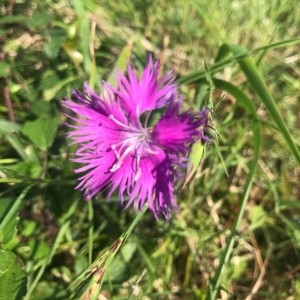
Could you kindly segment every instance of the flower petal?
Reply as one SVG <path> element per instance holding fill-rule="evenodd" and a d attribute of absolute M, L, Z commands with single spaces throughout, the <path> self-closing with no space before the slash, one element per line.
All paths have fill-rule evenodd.
<path fill-rule="evenodd" d="M 138 119 L 140 115 L 146 111 L 161 108 L 174 98 L 176 94 L 176 86 L 174 82 L 175 78 L 172 72 L 169 72 L 159 79 L 160 67 L 159 63 L 157 62 L 153 64 L 150 57 L 148 63 L 142 74 L 139 81 L 135 70 L 128 66 L 128 78 L 122 73 L 119 74 L 118 83 L 118 95 L 122 106 L 131 118 L 135 118 Z"/>
<path fill-rule="evenodd" d="M 192 143 L 199 134 L 198 128 L 200 123 L 196 118 L 194 114 L 189 111 L 180 114 L 179 109 L 180 107 L 178 103 L 171 103 L 168 109 L 164 115 L 157 123 L 154 127 L 152 136 L 156 144 L 161 146 L 167 151 L 183 153 L 187 153 L 189 144 Z"/>

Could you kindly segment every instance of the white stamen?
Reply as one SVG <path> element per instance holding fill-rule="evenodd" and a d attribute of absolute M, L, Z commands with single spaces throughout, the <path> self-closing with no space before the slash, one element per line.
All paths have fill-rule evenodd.
<path fill-rule="evenodd" d="M 111 114 L 108 117 L 109 119 L 113 121 L 118 125 L 125 129 L 126 129 L 131 132 L 138 132 L 136 133 L 140 132 L 140 129 L 138 128 L 133 127 L 135 126 L 130 126 L 125 124 L 118 120 Z"/>
<path fill-rule="evenodd" d="M 124 124 L 120 121 L 115 118 L 111 113 L 108 118 L 116 124 L 125 129 L 123 133 L 124 135 L 122 141 L 118 143 L 111 146 L 111 148 L 115 155 L 116 161 L 110 169 L 110 172 L 115 172 L 120 169 L 124 161 L 129 154 L 135 157 L 134 161 L 134 165 L 132 167 L 135 174 L 134 179 L 135 183 L 141 176 L 142 172 L 140 165 L 140 161 L 143 155 L 147 154 L 156 154 L 157 152 L 152 149 L 150 144 L 149 135 L 149 128 L 143 128 L 139 123 L 139 126 L 128 124 Z M 150 113 L 147 117 L 146 123 L 147 123 L 150 115 Z M 139 111 L 139 107 L 137 107 L 137 112 Z"/>
<path fill-rule="evenodd" d="M 134 148 L 133 144 L 132 146 L 129 147 L 120 155 L 119 151 L 118 151 L 114 149 L 113 149 L 117 159 L 117 161 L 112 167 L 110 170 L 112 172 L 114 172 L 120 168 L 125 158 Z"/>

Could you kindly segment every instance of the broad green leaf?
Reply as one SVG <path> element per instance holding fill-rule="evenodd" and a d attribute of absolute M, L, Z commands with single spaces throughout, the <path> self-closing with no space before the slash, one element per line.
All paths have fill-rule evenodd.
<path fill-rule="evenodd" d="M 61 113 L 60 112 L 55 104 L 51 101 L 50 102 L 44 101 L 36 101 L 38 102 L 34 102 L 31 107 L 31 112 L 32 112 L 37 116 L 45 115 L 52 116 L 57 116 Z"/>
<path fill-rule="evenodd" d="M 34 233 L 39 225 L 37 222 L 38 221 L 32 220 L 22 219 L 22 228 L 20 228 L 23 237 L 29 237 L 34 234 Z"/>
<path fill-rule="evenodd" d="M 25 256 L 29 258 L 36 261 L 41 260 L 47 257 L 48 254 L 50 253 L 51 249 L 47 243 L 45 241 L 41 240 L 32 239 L 27 243 L 28 251 L 29 252 L 24 253 Z"/>
<path fill-rule="evenodd" d="M 123 245 L 120 250 L 118 254 L 114 259 L 108 269 L 106 278 L 104 278 L 104 282 L 106 282 L 106 280 L 113 281 L 121 281 L 124 276 L 131 260 L 136 250 L 136 245 L 137 244 L 128 242 L 128 243 Z"/>
<path fill-rule="evenodd" d="M 5 134 L 13 132 L 17 132 L 18 131 L 22 128 L 21 127 L 19 124 L 9 121 L 4 120 L 0 120 L 0 136 L 3 132 Z"/>
<path fill-rule="evenodd" d="M 54 140 L 57 129 L 59 123 L 59 119 L 60 118 L 56 117 L 51 118 L 50 116 L 41 116 L 41 117 L 34 121 L 27 121 L 22 129 L 23 134 L 25 134 L 34 144 L 40 148 L 40 149 L 45 150 L 51 146 Z"/>
<path fill-rule="evenodd" d="M 57 57 L 58 54 L 60 49 L 61 49 L 67 38 L 67 35 L 65 30 L 61 28 L 54 28 L 47 31 L 46 34 L 48 42 L 46 44 L 45 42 L 44 48 L 45 52 L 49 58 L 53 59 Z"/>
<path fill-rule="evenodd" d="M 22 299 L 23 296 L 25 296 L 27 287 L 27 280 L 26 273 L 22 267 L 18 264 L 16 255 L 12 252 L 3 250 L 0 250 L 0 300 Z"/>
<path fill-rule="evenodd" d="M 46 25 L 51 22 L 54 18 L 55 17 L 51 14 L 44 12 L 46 13 L 36 13 L 32 15 L 30 19 L 27 20 L 27 23 L 29 27 L 33 30 L 37 28 L 39 28 Z"/>

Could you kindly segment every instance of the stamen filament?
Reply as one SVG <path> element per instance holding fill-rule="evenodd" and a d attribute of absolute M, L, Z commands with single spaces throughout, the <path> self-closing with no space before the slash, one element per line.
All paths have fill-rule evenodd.
<path fill-rule="evenodd" d="M 129 131 L 138 133 L 139 131 L 140 133 L 140 129 L 133 126 L 130 126 L 123 123 L 118 120 L 111 114 L 107 117 L 111 120 L 115 122 L 115 123 L 123 128 L 127 129 Z"/>

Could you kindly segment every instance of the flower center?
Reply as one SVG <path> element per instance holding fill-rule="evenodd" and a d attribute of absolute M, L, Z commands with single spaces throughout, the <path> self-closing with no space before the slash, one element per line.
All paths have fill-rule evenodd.
<path fill-rule="evenodd" d="M 132 167 L 135 174 L 134 181 L 137 181 L 141 174 L 140 161 L 145 155 L 157 153 L 151 148 L 151 136 L 150 138 L 151 129 L 145 128 L 140 125 L 136 126 L 131 124 L 125 124 L 116 119 L 113 115 L 110 115 L 109 118 L 121 127 L 123 131 L 123 135 L 121 140 L 118 144 L 113 144 L 111 148 L 113 150 L 116 157 L 116 161 L 111 168 L 109 172 L 114 172 L 118 170 L 122 165 L 125 159 L 129 156 L 133 156 L 133 163 Z"/>

